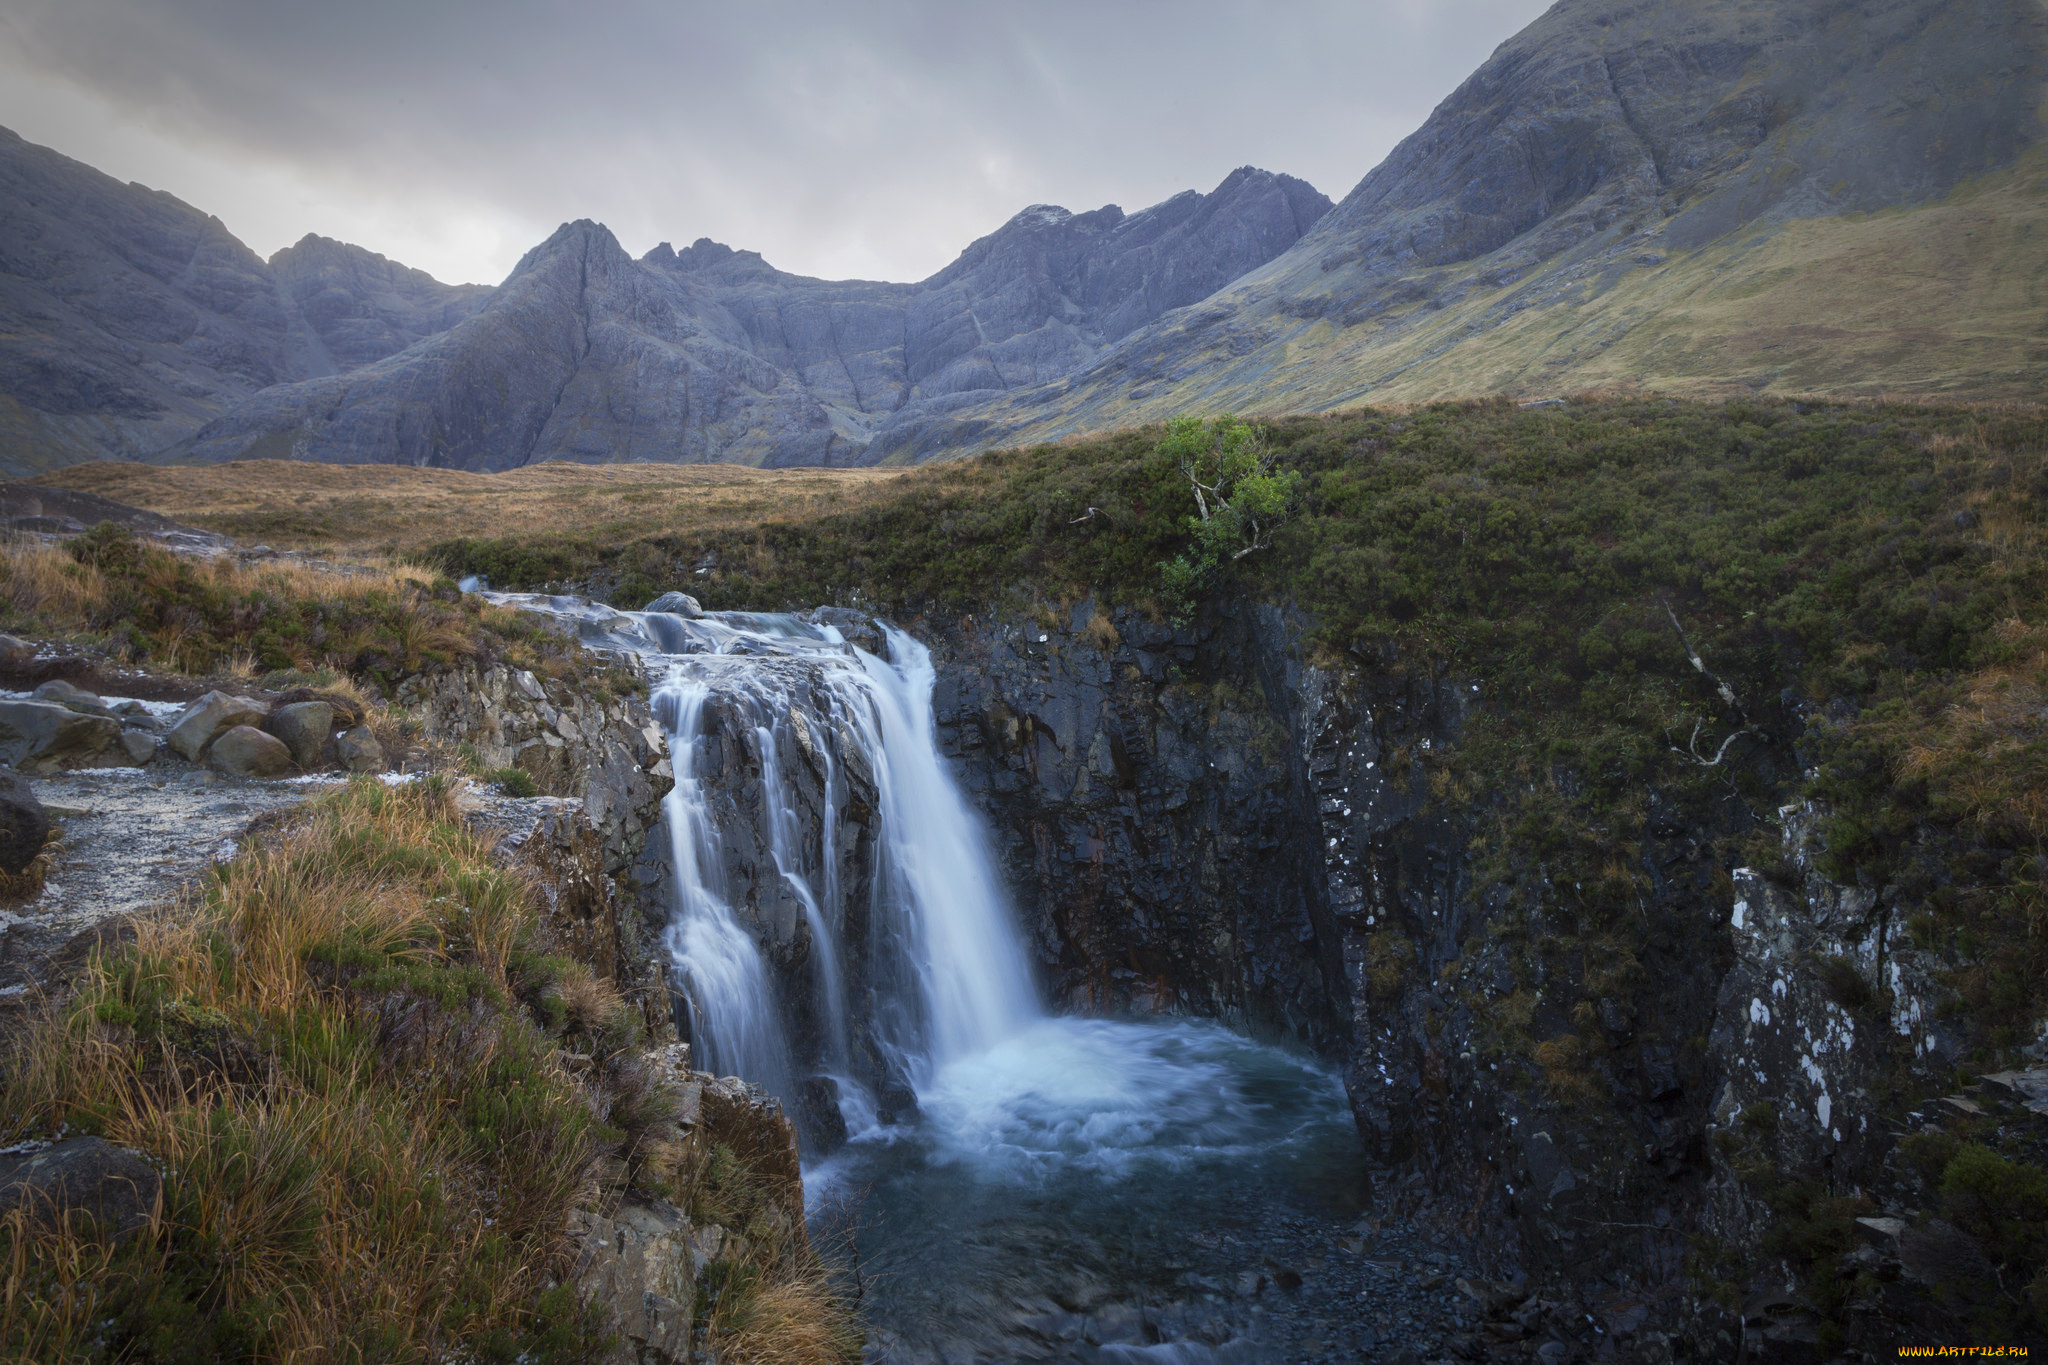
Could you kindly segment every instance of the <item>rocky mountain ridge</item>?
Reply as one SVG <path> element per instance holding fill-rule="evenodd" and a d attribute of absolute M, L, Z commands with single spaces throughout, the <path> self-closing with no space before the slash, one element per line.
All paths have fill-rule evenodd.
<path fill-rule="evenodd" d="M 199 461 L 270 457 L 501 469 L 552 459 L 835 465 L 870 462 L 878 449 L 916 448 L 953 413 L 1014 389 L 1055 382 L 1134 329 L 1202 297 L 1283 251 L 1325 212 L 1329 202 L 1302 181 L 1243 167 L 1208 195 L 1187 193 L 1131 216 L 1112 205 L 1086 214 L 1032 205 L 924 283 L 830 282 L 779 272 L 757 255 L 701 239 L 679 254 L 666 242 L 635 262 L 602 224 L 572 222 L 523 259 L 482 311 L 417 347 L 347 374 L 271 388 L 206 426 L 172 454 Z"/>
<path fill-rule="evenodd" d="M 311 238 L 264 264 L 200 212 L 19 141 L 0 140 L 9 194 L 0 234 L 0 435 L 14 473 L 107 456 L 226 460 L 266 456 L 497 470 L 548 459 L 836 465 L 923 460 L 1220 410 L 1287 413 L 1495 392 L 1526 396 L 1618 387 L 1689 393 L 1882 393 L 2032 398 L 2048 380 L 2039 280 L 2048 200 L 2041 106 L 2048 75 L 2048 16 L 2035 0 L 1723 0 L 1681 8 L 1627 0 L 1564 0 L 1504 45 L 1335 207 L 1304 182 L 1244 167 L 1205 196 L 1189 191 L 1136 214 L 1031 206 L 920 284 L 810 280 L 707 240 L 633 260 L 599 224 L 567 223 L 496 288 L 449 287 L 354 248 Z"/>
<path fill-rule="evenodd" d="M 635 262 L 601 224 L 570 222 L 528 254 L 501 286 L 450 286 L 366 250 L 312 235 L 263 262 L 210 217 L 168 195 L 114 179 L 9 133 L 0 139 L 0 174 L 9 188 L 0 231 L 0 425 L 8 470 L 22 474 L 87 459 L 169 457 L 214 460 L 273 454 L 343 462 L 405 462 L 494 470 L 547 459 L 852 464 L 876 446 L 916 445 L 936 417 L 999 393 L 1056 380 L 1163 313 L 1197 301 L 1290 246 L 1329 209 L 1329 200 L 1296 178 L 1241 167 L 1207 195 L 1189 191 L 1137 213 L 1032 205 L 921 284 L 817 280 L 776 270 L 758 255 L 701 239 L 680 253 L 665 242 Z"/>
<path fill-rule="evenodd" d="M 140 458 L 180 439 L 216 413 L 273 384 L 346 368 L 395 352 L 467 315 L 490 291 L 479 286 L 448 286 L 363 249 L 311 235 L 265 262 L 232 236 L 220 221 L 164 193 L 124 183 L 0 129 L 0 433 L 7 470 L 26 472 L 100 458 Z"/>

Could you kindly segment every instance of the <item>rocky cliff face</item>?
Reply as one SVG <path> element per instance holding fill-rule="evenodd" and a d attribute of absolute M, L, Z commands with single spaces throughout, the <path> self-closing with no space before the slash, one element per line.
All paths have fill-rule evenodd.
<path fill-rule="evenodd" d="M 1875 1343 L 1913 1323 L 1962 1325 L 1971 1294 L 1993 1293 L 1981 1250 L 1947 1223 L 1912 1224 L 1937 1197 L 1899 1158 L 1900 1133 L 1937 1121 L 1897 1097 L 1943 1083 L 1969 1043 L 1936 958 L 1914 939 L 1902 892 L 1838 885 L 1819 872 L 1815 809 L 1794 805 L 1777 814 L 1785 846 L 1760 869 L 1725 862 L 1729 838 L 1763 827 L 1739 800 L 1699 807 L 1650 791 L 1632 946 L 1603 955 L 1549 950 L 1578 895 L 1525 867 L 1505 884 L 1488 862 L 1487 793 L 1445 791 L 1428 760 L 1454 750 L 1486 684 L 1387 661 L 1312 662 L 1299 625 L 1271 607 L 1231 609 L 1178 630 L 1087 603 L 1057 614 L 927 622 L 943 659 L 937 700 L 942 739 L 989 818 L 1050 981 L 1072 1008 L 1209 1013 L 1309 1043 L 1340 1063 L 1382 1198 L 1467 1248 L 1492 1274 L 1538 1283 L 1594 1318 L 1629 1359 L 1731 1358 L 1745 1338 L 1754 1358 L 1798 1360 L 1839 1327 L 1839 1294 L 1860 1295 L 1859 1330 Z M 1798 1258 L 1761 1252 L 1855 1228 L 1846 1210 L 1866 1217 L 1880 1246 L 1826 1265 L 1826 1291 Z"/>
<path fill-rule="evenodd" d="M 344 462 L 400 462 L 489 470 L 548 460 L 848 464 L 929 452 L 953 437 L 952 414 L 1005 392 L 1059 380 L 1131 330 L 1197 300 L 1287 249 L 1327 211 L 1328 201 L 1302 181 L 1244 167 L 1206 196 L 1189 192 L 1132 216 L 1113 206 L 1078 215 L 1050 206 L 1030 207 L 922 284 L 822 281 L 779 272 L 758 256 L 701 240 L 679 254 L 665 242 L 636 263 L 600 224 L 572 223 L 527 256 L 482 310 L 420 347 L 349 373 L 268 390 L 206 427 L 181 454 L 204 460 L 273 456 Z"/>
<path fill-rule="evenodd" d="M 472 666 L 411 680 L 400 686 L 396 700 L 417 718 L 424 738 L 469 750 L 476 766 L 488 771 L 515 767 L 529 774 L 545 796 L 525 800 L 472 796 L 472 821 L 497 833 L 499 854 L 531 870 L 548 899 L 544 930 L 555 944 L 614 984 L 644 1015 L 651 1038 L 674 1035 L 666 955 L 658 944 L 667 906 L 648 900 L 632 873 L 661 817 L 661 801 L 674 782 L 666 742 L 637 690 L 606 698 L 500 665 L 483 670 Z M 630 659 L 612 663 L 618 677 L 636 678 Z"/>
<path fill-rule="evenodd" d="M 1341 967 L 1317 870 L 1322 860 L 1299 808 L 1300 760 L 1284 724 L 1265 701 L 1259 667 L 1285 649 L 1286 628 L 1276 616 L 1254 616 L 1202 631 L 1175 628 L 1084 601 L 1069 612 L 1040 619 L 963 622 L 943 636 L 948 656 L 934 695 L 943 749 L 960 762 L 967 788 L 995 816 L 996 845 L 1052 991 L 1072 1009 L 1193 1013 L 1223 1018 L 1251 1031 L 1332 1047 L 1342 1039 Z"/>
<path fill-rule="evenodd" d="M 138 458 L 174 443 L 215 415 L 267 386 L 346 368 L 389 354 L 467 314 L 486 289 L 444 285 L 356 247 L 310 236 L 266 264 L 211 217 L 164 193 L 124 183 L 0 129 L 0 317 L 0 431 L 6 438 L 0 469 L 22 473 L 98 458 Z"/>

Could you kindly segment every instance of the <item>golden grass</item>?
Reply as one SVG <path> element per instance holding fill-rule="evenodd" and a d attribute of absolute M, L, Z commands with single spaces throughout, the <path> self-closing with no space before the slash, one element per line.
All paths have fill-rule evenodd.
<path fill-rule="evenodd" d="M 207 581 L 234 597 L 262 591 L 293 599 L 361 603 L 375 594 L 389 595 L 408 586 L 432 582 L 434 574 L 411 564 L 393 563 L 354 572 L 322 569 L 287 560 L 244 562 L 226 555 L 189 561 Z M 0 593 L 17 614 L 84 618 L 106 607 L 109 597 L 108 579 L 96 566 L 78 563 L 63 546 L 32 538 L 0 538 Z M 143 586 L 165 591 L 176 583 L 168 571 L 156 571 L 145 577 Z"/>
<path fill-rule="evenodd" d="M 47 485 L 89 491 L 253 544 L 330 554 L 357 562 L 396 559 L 442 539 L 554 530 L 614 541 L 684 530 L 692 532 L 850 510 L 864 502 L 894 496 L 902 481 L 919 473 L 895 469 L 763 471 L 735 465 L 578 465 L 555 462 L 495 474 L 390 466 L 337 466 L 285 461 L 248 461 L 213 466 L 165 467 L 110 462 L 73 466 L 40 478 Z"/>
<path fill-rule="evenodd" d="M 709 1330 L 718 1344 L 717 1358 L 728 1365 L 840 1365 L 860 1358 L 860 1343 L 820 1268 L 814 1267 L 807 1273 L 764 1285 L 740 1300 L 736 1311 L 713 1314 Z"/>
<path fill-rule="evenodd" d="M 490 864 L 486 846 L 454 825 L 445 792 L 427 785 L 393 793 L 361 788 L 317 808 L 313 820 L 232 864 L 198 912 L 147 918 L 128 954 L 95 961 L 71 1008 L 33 1023 L 7 1074 L 0 1129 L 12 1136 L 72 1123 L 147 1154 L 173 1176 L 176 1207 L 120 1254 L 74 1229 L 0 1228 L 10 1267 L 0 1310 L 0 1342 L 23 1358 L 61 1359 L 116 1320 L 130 1328 L 203 1278 L 196 1300 L 260 1336 L 259 1359 L 318 1361 L 355 1358 L 367 1344 L 383 1358 L 422 1358 L 476 1331 L 520 1325 L 551 1274 L 559 1273 L 567 1208 L 594 1198 L 595 1148 L 570 1125 L 511 1155 L 512 1168 L 493 1160 L 449 1109 L 524 1047 L 515 1022 L 488 1013 L 422 1014 L 401 1067 L 371 1045 L 377 1023 L 315 967 L 336 944 L 391 964 L 464 962 L 506 992 L 505 961 L 534 911 L 529 887 Z M 531 1076 L 564 1115 L 585 1102 L 578 1084 L 551 1063 Z M 526 1254 L 483 1277 L 472 1267 L 504 1261 L 509 1238 Z M 95 1312 L 76 1307 L 89 1286 Z"/>
<path fill-rule="evenodd" d="M 834 1365 L 859 1358 L 860 1341 L 782 1188 L 754 1174 L 717 1132 L 679 1141 L 667 1095 L 641 1061 L 630 1013 L 611 986 L 582 965 L 540 955 L 537 888 L 461 824 L 453 790 L 433 781 L 392 789 L 364 779 L 308 808 L 222 869 L 200 901 L 144 919 L 130 948 L 94 957 L 69 1002 L 28 1022 L 0 1079 L 0 1139 L 86 1130 L 143 1153 L 167 1173 L 164 1203 L 148 1226 L 117 1247 L 89 1227 L 16 1213 L 0 1220 L 0 1360 L 234 1357 L 275 1361 L 593 1359 L 595 1321 L 558 1282 L 568 1267 L 567 1213 L 606 1198 L 600 1180 L 619 1152 L 636 1182 L 722 1216 L 733 1230 L 709 1326 L 720 1359 L 762 1365 Z M 551 1036 L 521 1001 L 559 1003 Z"/>
<path fill-rule="evenodd" d="M 1942 711 L 1930 721 L 1918 717 L 1898 727 L 1902 750 L 1897 767 L 1902 778 L 1931 783 L 1955 812 L 1982 826 L 2006 832 L 2038 847 L 2048 843 L 2048 790 L 2038 781 L 2038 765 L 2048 750 L 2048 630 L 2013 619 L 2000 624 L 1995 633 L 2011 659 L 1959 680 Z"/>

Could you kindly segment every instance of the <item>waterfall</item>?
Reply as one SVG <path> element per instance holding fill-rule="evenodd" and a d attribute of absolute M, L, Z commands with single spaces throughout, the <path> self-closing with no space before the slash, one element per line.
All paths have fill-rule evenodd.
<path fill-rule="evenodd" d="M 674 786 L 664 801 L 673 857 L 676 907 L 664 938 L 688 998 L 695 1040 L 703 1064 L 722 1074 L 741 1074 L 783 1093 L 790 1089 L 787 1046 L 761 954 L 735 914 L 721 874 L 720 830 L 710 812 L 697 761 L 704 713 L 713 691 L 703 681 L 672 677 L 655 698 L 655 712 L 670 737 Z"/>
<path fill-rule="evenodd" d="M 905 633 L 881 626 L 858 649 L 836 627 L 795 616 L 730 613 L 698 619 L 633 612 L 607 615 L 606 627 L 645 654 L 654 680 L 654 712 L 669 736 L 676 783 L 665 804 L 673 867 L 674 907 L 665 938 L 702 1066 L 759 1081 L 801 1108 L 804 1077 L 829 1076 L 839 1085 L 842 1112 L 872 1114 L 877 1093 L 892 1086 L 923 1095 L 947 1064 L 987 1052 L 1041 1017 L 1028 962 L 976 819 L 945 769 L 932 710 L 934 670 L 928 649 Z"/>
<path fill-rule="evenodd" d="M 884 629 L 894 666 L 865 653 L 860 656 L 878 720 L 876 778 L 882 798 L 883 902 L 898 909 L 901 949 L 917 979 L 929 1029 L 900 1040 L 907 1049 L 920 1043 L 927 1081 L 936 1067 L 985 1050 L 1019 1031 L 1039 1014 L 1024 953 L 992 867 L 981 830 L 941 763 L 931 702 L 934 674 L 928 649 L 904 633 Z"/>

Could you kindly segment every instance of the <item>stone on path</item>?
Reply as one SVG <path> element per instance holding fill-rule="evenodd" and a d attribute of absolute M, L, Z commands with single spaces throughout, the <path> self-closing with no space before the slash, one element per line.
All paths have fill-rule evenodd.
<path fill-rule="evenodd" d="M 47 841 L 50 829 L 49 815 L 35 796 L 28 782 L 13 772 L 0 770 L 0 871 L 17 876 L 33 861 Z"/>
<path fill-rule="evenodd" d="M 270 732 L 284 742 L 297 766 L 304 770 L 322 765 L 329 747 L 335 712 L 331 705 L 322 701 L 305 701 L 280 707 L 269 717 L 268 726 Z"/>
<path fill-rule="evenodd" d="M 34 700 L 0 700 L 0 761 L 19 769 L 51 771 L 61 767 L 94 765 L 119 744 L 120 725 L 110 717 L 79 714 L 54 702 Z"/>
<path fill-rule="evenodd" d="M 231 776 L 261 778 L 280 777 L 292 772 L 293 764 L 291 751 L 282 740 L 251 725 L 239 725 L 229 729 L 214 740 L 208 755 L 210 765 Z"/>
<path fill-rule="evenodd" d="M 54 703 L 81 714 L 112 717 L 115 713 L 99 696 L 62 679 L 51 679 L 37 686 L 32 693 L 33 698 Z"/>
<path fill-rule="evenodd" d="M 174 724 L 167 737 L 167 743 L 173 751 L 190 761 L 198 762 L 217 736 L 234 727 L 260 725 L 267 714 L 267 709 L 258 702 L 217 691 L 210 691 L 187 707 Z"/>
<path fill-rule="evenodd" d="M 373 732 L 366 726 L 358 726 L 342 732 L 334 738 L 336 755 L 342 767 L 351 772 L 382 772 L 386 765 L 386 757 Z"/>

